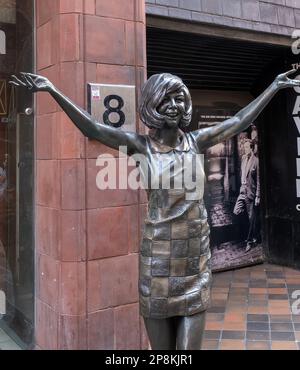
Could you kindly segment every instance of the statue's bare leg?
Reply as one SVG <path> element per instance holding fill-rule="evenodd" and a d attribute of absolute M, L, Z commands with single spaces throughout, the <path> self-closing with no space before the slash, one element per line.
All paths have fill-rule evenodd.
<path fill-rule="evenodd" d="M 152 319 L 144 318 L 145 326 L 147 331 L 151 346 L 152 350 L 176 350 L 176 332 L 177 324 L 175 318 L 157 319 Z"/>
<path fill-rule="evenodd" d="M 205 328 L 205 324 L 206 312 L 204 311 L 197 314 L 190 316 L 186 316 L 178 318 L 177 339 L 177 350 L 200 350 L 201 348 L 203 336 Z"/>
<path fill-rule="evenodd" d="M 205 311 L 191 316 L 175 317 L 164 319 L 150 319 L 144 318 L 146 328 L 150 342 L 152 350 L 200 350 L 201 348 L 205 327 L 206 312 Z"/>

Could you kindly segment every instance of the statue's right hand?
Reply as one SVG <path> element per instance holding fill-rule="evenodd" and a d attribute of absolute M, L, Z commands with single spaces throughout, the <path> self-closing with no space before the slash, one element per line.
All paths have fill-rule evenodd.
<path fill-rule="evenodd" d="M 12 75 L 11 80 L 8 82 L 12 85 L 18 87 L 22 87 L 27 89 L 31 92 L 45 91 L 50 92 L 54 89 L 54 85 L 45 77 L 38 75 L 37 75 L 30 73 L 21 72 L 19 76 L 17 77 L 16 75 Z"/>

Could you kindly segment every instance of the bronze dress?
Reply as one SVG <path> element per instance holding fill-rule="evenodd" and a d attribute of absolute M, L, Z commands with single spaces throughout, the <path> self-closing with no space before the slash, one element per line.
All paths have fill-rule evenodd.
<path fill-rule="evenodd" d="M 210 266 L 209 227 L 207 220 L 207 214 L 203 200 L 203 185 L 198 193 L 185 186 L 175 186 L 187 168 L 192 169 L 192 174 L 196 176 L 196 166 L 202 178 L 201 184 L 204 183 L 203 158 L 191 133 L 181 133 L 181 142 L 175 149 L 161 144 L 150 136 L 146 136 L 147 148 L 147 166 L 140 168 L 141 177 L 147 184 L 148 202 L 148 212 L 145 223 L 140 254 L 139 277 L 140 312 L 143 317 L 159 319 L 177 316 L 186 316 L 193 315 L 207 309 L 210 303 L 210 287 L 212 278 Z M 170 185 L 167 190 L 162 184 L 165 178 L 169 178 Z M 151 184 L 149 178 L 160 180 L 159 186 Z M 177 166 L 176 162 L 185 163 L 181 166 Z M 147 170 L 148 178 L 144 177 Z M 200 162 L 194 160 L 201 158 Z"/>

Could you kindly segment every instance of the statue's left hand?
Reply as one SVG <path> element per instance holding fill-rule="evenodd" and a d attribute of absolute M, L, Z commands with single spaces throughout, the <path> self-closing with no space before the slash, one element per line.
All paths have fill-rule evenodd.
<path fill-rule="evenodd" d="M 54 85 L 45 77 L 38 75 L 37 75 L 30 73 L 21 72 L 19 76 L 18 77 L 14 75 L 13 75 L 11 80 L 9 82 L 11 85 L 28 89 L 32 93 L 40 91 L 45 91 L 50 92 L 54 89 Z"/>
<path fill-rule="evenodd" d="M 282 74 L 281 74 L 276 77 L 275 82 L 278 88 L 283 89 L 281 88 L 295 87 L 300 86 L 300 80 L 292 79 L 288 78 L 288 76 L 293 74 L 298 70 L 294 69 Z"/>

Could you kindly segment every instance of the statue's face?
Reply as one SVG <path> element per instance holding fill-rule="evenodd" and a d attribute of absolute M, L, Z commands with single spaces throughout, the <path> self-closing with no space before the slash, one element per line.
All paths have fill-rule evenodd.
<path fill-rule="evenodd" d="M 179 92 L 170 93 L 166 95 L 161 103 L 157 109 L 158 113 L 165 117 L 165 121 L 166 123 L 170 128 L 174 127 L 178 127 L 179 124 L 181 120 L 185 110 L 185 97 L 183 92 L 181 91 L 177 91 Z"/>

